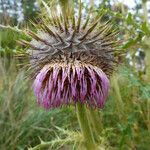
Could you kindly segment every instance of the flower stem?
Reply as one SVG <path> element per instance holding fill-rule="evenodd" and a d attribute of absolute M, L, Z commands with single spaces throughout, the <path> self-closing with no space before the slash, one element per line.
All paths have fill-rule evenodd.
<path fill-rule="evenodd" d="M 120 119 L 122 118 L 124 113 L 123 114 L 124 108 L 124 104 L 121 96 L 120 89 L 118 82 L 118 76 L 117 75 L 113 75 L 112 78 L 112 83 L 114 91 L 116 101 L 116 105 L 119 116 L 119 120 Z"/>
<path fill-rule="evenodd" d="M 92 131 L 91 130 L 90 125 L 88 120 L 85 106 L 81 105 L 83 104 L 78 103 L 77 106 L 77 115 L 78 119 L 82 134 L 83 134 L 85 142 L 86 148 L 88 150 L 95 150 L 95 143 Z"/>
<path fill-rule="evenodd" d="M 93 128 L 95 131 L 96 137 L 99 138 L 100 133 L 101 135 L 102 129 L 102 116 L 99 115 L 98 111 L 91 108 L 90 110 L 89 108 L 89 117 L 92 124 Z"/>

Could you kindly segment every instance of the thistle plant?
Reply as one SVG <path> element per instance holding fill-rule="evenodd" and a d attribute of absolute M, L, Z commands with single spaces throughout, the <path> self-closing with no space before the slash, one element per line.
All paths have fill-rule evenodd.
<path fill-rule="evenodd" d="M 108 95 L 109 85 L 109 78 L 116 66 L 118 62 L 118 58 L 120 53 L 117 49 L 118 41 L 116 36 L 118 32 L 114 28 L 111 22 L 103 22 L 103 17 L 102 13 L 98 14 L 95 16 L 89 11 L 88 15 L 83 14 L 82 8 L 82 4 L 80 2 L 78 14 L 74 10 L 68 15 L 62 10 L 51 11 L 48 17 L 42 17 L 39 24 L 35 25 L 37 32 L 27 30 L 26 33 L 30 36 L 32 40 L 30 42 L 23 40 L 18 41 L 23 45 L 28 47 L 27 53 L 29 54 L 32 73 L 34 78 L 33 88 L 38 104 L 42 105 L 45 109 L 49 109 L 63 106 L 74 105 L 77 107 L 78 118 L 81 129 L 86 142 L 86 148 L 92 150 L 90 149 L 95 149 L 95 143 L 88 118 L 86 114 L 86 109 L 83 105 L 93 108 L 103 108 L 106 101 Z"/>

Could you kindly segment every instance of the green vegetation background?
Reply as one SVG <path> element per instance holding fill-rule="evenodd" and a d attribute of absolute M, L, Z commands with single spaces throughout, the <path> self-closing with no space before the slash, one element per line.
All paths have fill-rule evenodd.
<path fill-rule="evenodd" d="M 108 100 L 104 109 L 98 110 L 99 116 L 99 122 L 97 122 L 101 129 L 100 141 L 101 149 L 108 150 L 150 150 L 150 58 L 150 30 L 147 17 L 148 11 L 146 7 L 146 0 L 140 2 L 135 9 L 136 13 L 134 14 L 129 13 L 128 7 L 127 7 L 121 3 L 117 3 L 110 5 L 110 0 L 104 0 L 100 5 L 93 8 L 98 11 L 103 8 L 107 11 L 106 19 L 111 18 L 114 23 L 119 24 L 120 38 L 125 41 L 119 46 L 126 53 L 120 61 L 122 62 L 116 72 L 111 79 L 111 89 Z M 26 70 L 22 69 L 26 61 L 15 57 L 16 54 L 23 50 L 20 46 L 16 44 L 16 40 L 24 36 L 15 31 L 7 27 L 9 25 L 13 26 L 17 25 L 17 21 L 15 17 L 14 18 L 7 16 L 7 19 L 2 12 L 0 13 L 1 19 L 1 25 L 5 25 L 7 28 L 0 28 L 0 109 L 0 150 L 21 150 L 36 146 L 40 143 L 45 144 L 48 140 L 49 142 L 50 149 L 77 149 L 76 145 L 81 143 L 82 137 L 79 132 L 79 128 L 76 116 L 76 111 L 75 107 L 72 107 L 57 109 L 46 111 L 37 105 L 32 89 L 32 85 L 27 76 Z M 35 0 L 30 1 L 23 1 L 23 10 L 25 17 L 24 23 L 19 24 L 18 28 L 24 28 L 28 26 L 34 30 L 34 29 L 30 24 L 29 20 L 34 20 L 38 17 L 38 13 L 42 10 L 33 11 L 34 4 Z M 137 60 L 135 54 L 140 49 L 142 49 L 144 53 L 144 70 L 138 70 L 136 67 Z M 127 52 L 131 56 L 133 65 L 129 65 L 130 62 L 126 57 Z M 138 11 L 142 9 L 142 14 Z M 64 0 L 61 4 L 63 5 Z M 139 57 L 138 59 L 143 59 Z"/>

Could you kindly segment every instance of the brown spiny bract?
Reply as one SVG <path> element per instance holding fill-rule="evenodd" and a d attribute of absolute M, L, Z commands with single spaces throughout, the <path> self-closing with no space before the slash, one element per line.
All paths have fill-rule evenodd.
<path fill-rule="evenodd" d="M 92 14 L 88 14 L 87 16 L 83 16 L 81 6 L 77 17 L 73 14 L 69 16 L 65 16 L 62 14 L 56 15 L 58 13 L 51 15 L 49 21 L 42 20 L 42 23 L 37 25 L 37 32 L 27 31 L 27 34 L 32 38 L 31 42 L 23 41 L 25 40 L 20 40 L 20 43 L 24 45 L 29 46 L 28 52 L 30 56 L 30 60 L 31 67 L 36 73 L 43 68 L 44 65 L 52 63 L 61 62 L 73 62 L 76 60 L 80 61 L 84 63 L 88 63 L 98 67 L 102 69 L 106 73 L 104 74 L 110 75 L 114 69 L 118 59 L 118 55 L 121 53 L 116 49 L 118 43 L 116 35 L 117 35 L 117 31 L 112 27 L 111 22 L 107 22 L 105 23 L 101 21 L 102 16 L 100 14 L 93 18 Z"/>

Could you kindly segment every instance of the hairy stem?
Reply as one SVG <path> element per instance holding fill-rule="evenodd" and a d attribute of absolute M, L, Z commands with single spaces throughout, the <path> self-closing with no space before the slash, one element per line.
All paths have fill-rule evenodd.
<path fill-rule="evenodd" d="M 28 148 L 28 150 L 37 150 L 42 149 L 48 147 L 49 147 L 53 144 L 50 142 L 42 142 L 42 143 L 32 148 Z"/>
<path fill-rule="evenodd" d="M 115 94 L 116 100 L 117 109 L 119 113 L 119 119 L 123 118 L 122 117 L 124 108 L 123 107 L 124 104 L 121 96 L 120 89 L 118 82 L 118 78 L 117 75 L 113 75 L 112 79 L 112 83 Z"/>
<path fill-rule="evenodd" d="M 89 118 L 92 124 L 93 130 L 94 128 L 96 138 L 98 139 L 100 134 L 101 134 L 102 130 L 102 119 L 98 112 L 99 111 L 97 111 L 93 109 L 89 109 Z"/>
<path fill-rule="evenodd" d="M 21 33 L 25 34 L 24 33 L 24 31 L 20 29 L 17 28 L 19 27 L 14 26 L 16 27 L 12 27 L 9 25 L 5 26 L 5 25 L 0 24 L 0 29 L 9 29 L 16 32 Z"/>
<path fill-rule="evenodd" d="M 82 134 L 83 134 L 86 147 L 87 150 L 95 150 L 95 143 L 92 131 L 91 130 L 87 115 L 86 109 L 85 106 L 81 105 L 83 104 L 78 103 L 77 106 L 77 115 L 78 119 Z"/>

